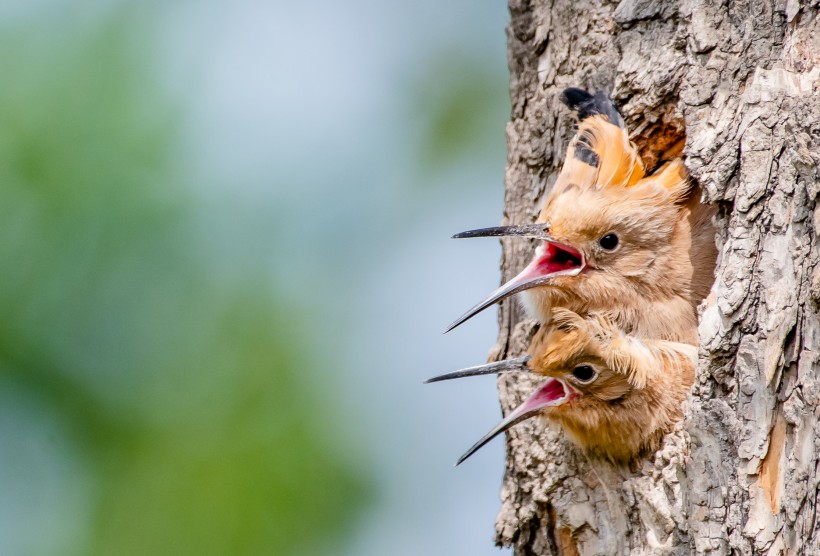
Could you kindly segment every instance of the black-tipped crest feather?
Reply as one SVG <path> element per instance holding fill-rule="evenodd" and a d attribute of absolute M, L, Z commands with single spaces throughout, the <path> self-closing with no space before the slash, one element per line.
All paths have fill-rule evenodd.
<path fill-rule="evenodd" d="M 586 91 L 578 88 L 567 88 L 561 94 L 560 99 L 564 104 L 577 113 L 580 121 L 596 115 L 603 115 L 607 117 L 610 123 L 622 128 L 624 127 L 624 122 L 617 108 L 607 94 L 599 91 L 593 95 Z"/>

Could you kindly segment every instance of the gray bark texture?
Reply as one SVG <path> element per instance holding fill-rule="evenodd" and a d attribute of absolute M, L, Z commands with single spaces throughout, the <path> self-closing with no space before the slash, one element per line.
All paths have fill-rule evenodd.
<path fill-rule="evenodd" d="M 568 85 L 611 92 L 650 168 L 654 156 L 685 138 L 685 163 L 703 187 L 706 201 L 719 206 L 716 241 L 720 252 L 713 291 L 701 308 L 699 367 L 684 420 L 655 455 L 626 468 L 588 458 L 556 431 L 533 419 L 515 427 L 508 433 L 506 470 L 497 522 L 497 544 L 513 546 L 518 555 L 679 554 L 820 554 L 817 514 L 820 441 L 820 204 L 820 21 L 817 2 L 729 0 L 716 4 L 695 0 L 510 0 L 509 49 L 512 113 L 507 129 L 508 153 L 504 224 L 532 222 L 556 176 L 574 127 L 574 117 L 557 99 Z M 525 354 L 534 327 L 516 303 L 507 301 L 501 307 L 499 340 L 492 359 Z M 530 261 L 534 245 L 513 237 L 503 240 L 503 279 L 510 279 Z M 536 387 L 527 378 L 500 377 L 500 400 L 506 414 Z"/>

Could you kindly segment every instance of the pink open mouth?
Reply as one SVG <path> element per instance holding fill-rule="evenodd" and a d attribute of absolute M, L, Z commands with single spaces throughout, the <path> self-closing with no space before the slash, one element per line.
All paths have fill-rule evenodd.
<path fill-rule="evenodd" d="M 571 397 L 571 390 L 561 381 L 554 378 L 549 378 L 546 383 L 537 390 L 510 414 L 510 416 L 517 414 L 522 415 L 542 410 L 547 407 L 558 405 L 566 402 Z"/>
<path fill-rule="evenodd" d="M 573 271 L 580 272 L 584 265 L 583 255 L 575 249 L 567 245 L 555 242 L 549 241 L 536 251 L 536 256 L 531 264 L 525 269 L 530 271 L 528 274 L 532 277 L 541 276 L 539 277 L 552 276 L 569 271 Z"/>
<path fill-rule="evenodd" d="M 549 283 L 551 279 L 560 276 L 573 276 L 578 274 L 585 268 L 586 264 L 583 254 L 571 246 L 551 240 L 544 240 L 537 250 L 533 261 L 515 277 L 490 294 L 487 298 L 475 306 L 450 325 L 444 332 L 448 332 L 491 305 L 507 297 L 525 290 L 544 285 Z"/>
<path fill-rule="evenodd" d="M 540 413 L 546 408 L 560 405 L 570 400 L 574 395 L 572 389 L 560 380 L 553 378 L 548 378 L 546 383 L 540 387 L 520 405 L 508 414 L 506 418 L 476 443 L 456 462 L 457 466 L 499 434 L 510 428 L 516 424 Z"/>

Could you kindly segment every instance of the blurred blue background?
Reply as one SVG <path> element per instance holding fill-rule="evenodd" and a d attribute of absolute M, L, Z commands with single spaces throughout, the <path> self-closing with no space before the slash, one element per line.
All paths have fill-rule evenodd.
<path fill-rule="evenodd" d="M 452 461 L 500 417 L 493 379 L 424 386 L 423 378 L 484 361 L 496 335 L 495 311 L 488 311 L 444 337 L 443 327 L 498 284 L 499 247 L 495 241 L 454 242 L 451 233 L 500 221 L 508 102 L 505 43 L 506 7 L 503 2 L 249 1 L 4 0 L 0 5 L 0 438 L 0 555 L 166 555 L 282 554 L 403 555 L 500 554 L 491 544 L 504 458 L 500 439 L 454 470 Z"/>

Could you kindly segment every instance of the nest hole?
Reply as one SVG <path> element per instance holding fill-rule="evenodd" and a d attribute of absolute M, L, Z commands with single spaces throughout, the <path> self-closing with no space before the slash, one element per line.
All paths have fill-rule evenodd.
<path fill-rule="evenodd" d="M 684 119 L 675 105 L 670 103 L 655 110 L 643 110 L 633 119 L 627 117 L 627 129 L 631 130 L 630 137 L 637 147 L 646 168 L 652 172 L 667 161 L 682 157 L 686 141 L 686 131 Z"/>

